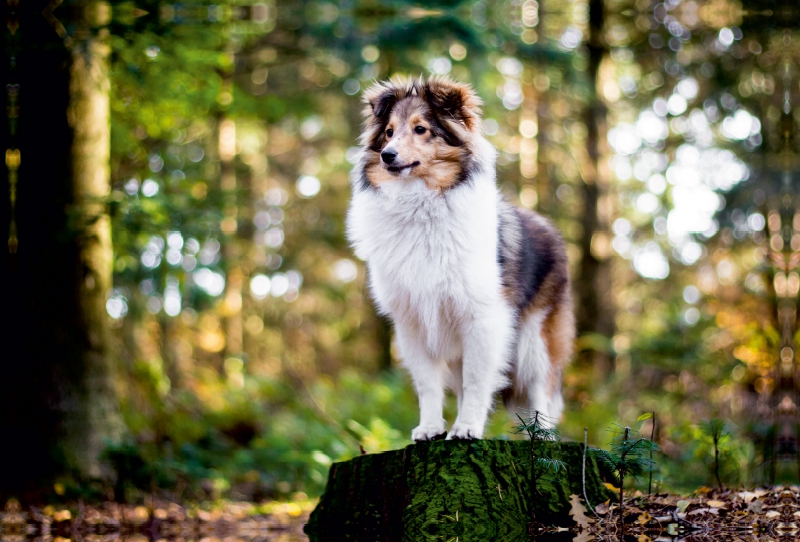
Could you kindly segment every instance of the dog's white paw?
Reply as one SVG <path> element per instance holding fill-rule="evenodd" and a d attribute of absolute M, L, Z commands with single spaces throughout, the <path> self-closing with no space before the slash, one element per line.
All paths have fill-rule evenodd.
<path fill-rule="evenodd" d="M 483 432 L 483 428 L 484 427 L 456 422 L 452 427 L 447 436 L 447 440 L 469 440 L 482 438 Z"/>
<path fill-rule="evenodd" d="M 420 425 L 413 430 L 411 435 L 411 439 L 416 442 L 434 440 L 438 437 L 445 434 L 445 429 L 444 420 L 440 424 L 426 425 Z"/>

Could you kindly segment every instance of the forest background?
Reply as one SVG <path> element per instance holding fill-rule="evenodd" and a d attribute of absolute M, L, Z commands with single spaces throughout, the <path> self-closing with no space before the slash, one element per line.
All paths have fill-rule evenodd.
<path fill-rule="evenodd" d="M 14 2 L 5 3 L 6 126 L 3 132 L 8 197 L 0 209 L 8 250 L 3 252 L 4 358 L 0 378 L 0 423 L 5 439 L 1 495 L 129 498 L 157 490 L 173 498 L 302 499 L 320 494 L 331 462 L 404 446 L 417 417 L 416 398 L 391 345 L 392 328 L 374 312 L 365 284 L 365 268 L 346 245 L 343 226 L 350 191 L 348 178 L 361 125 L 360 92 L 374 80 L 397 74 L 444 74 L 472 84 L 484 101 L 484 132 L 498 150 L 498 186 L 508 200 L 551 216 L 568 243 L 579 330 L 576 358 L 565 375 L 566 413 L 561 425 L 564 436 L 606 446 L 612 422 L 651 432 L 663 450 L 655 487 L 676 490 L 712 483 L 709 420 L 718 417 L 729 421 L 722 468 L 725 483 L 750 485 L 796 475 L 795 343 L 800 235 L 797 194 L 798 53 L 797 10 L 791 3 L 714 0 L 529 0 L 408 3 L 402 1 L 161 3 L 156 1 Z M 491 420 L 488 437 L 510 439 L 511 421 L 499 410 Z"/>

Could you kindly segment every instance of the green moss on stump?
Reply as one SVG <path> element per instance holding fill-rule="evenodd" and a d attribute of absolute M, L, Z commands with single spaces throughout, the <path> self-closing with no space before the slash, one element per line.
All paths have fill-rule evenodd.
<path fill-rule="evenodd" d="M 527 532 L 530 517 L 531 490 L 529 441 L 476 440 L 472 441 L 434 441 L 409 446 L 401 450 L 363 456 L 332 465 L 326 490 L 305 528 L 312 542 L 348 540 L 391 541 L 446 540 L 457 537 L 463 542 L 473 540 L 529 540 Z M 581 471 L 583 445 L 578 443 L 541 443 L 547 455 L 566 464 L 568 469 L 539 479 L 535 510 L 537 521 L 550 525 L 568 526 L 573 523 L 569 515 L 571 493 L 582 496 Z M 596 504 L 613 497 L 602 481 L 592 457 L 586 457 L 586 488 L 590 503 Z"/>

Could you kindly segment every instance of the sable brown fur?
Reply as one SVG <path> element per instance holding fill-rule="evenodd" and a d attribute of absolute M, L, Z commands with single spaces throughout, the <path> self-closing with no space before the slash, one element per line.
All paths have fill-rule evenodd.
<path fill-rule="evenodd" d="M 549 374 L 548 389 L 552 394 L 560 386 L 563 369 L 572 354 L 575 337 L 575 327 L 569 278 L 568 261 L 560 234 L 551 223 L 533 211 L 517 208 L 506 203 L 501 205 L 499 211 L 499 240 L 498 261 L 502 270 L 504 293 L 519 311 L 519 322 L 538 313 L 546 314 L 542 324 L 542 337 L 547 348 L 552 368 Z M 502 392 L 505 403 L 527 404 L 526 390 L 512 386 Z"/>
<path fill-rule="evenodd" d="M 563 292 L 562 299 L 557 303 L 544 321 L 542 334 L 547 347 L 553 369 L 549 374 L 548 391 L 552 394 L 560 389 L 563 370 L 573 353 L 573 346 L 576 334 L 574 314 L 572 310 L 572 296 L 568 286 Z"/>

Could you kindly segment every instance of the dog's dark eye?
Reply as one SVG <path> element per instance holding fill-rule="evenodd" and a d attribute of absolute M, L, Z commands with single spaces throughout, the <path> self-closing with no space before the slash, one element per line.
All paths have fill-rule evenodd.
<path fill-rule="evenodd" d="M 422 126 L 416 126 L 415 129 L 415 133 L 420 134 L 422 134 L 426 132 L 426 128 L 425 128 Z"/>
<path fill-rule="evenodd" d="M 386 132 L 387 137 L 391 138 L 393 135 L 393 131 L 392 129 L 388 129 Z"/>

